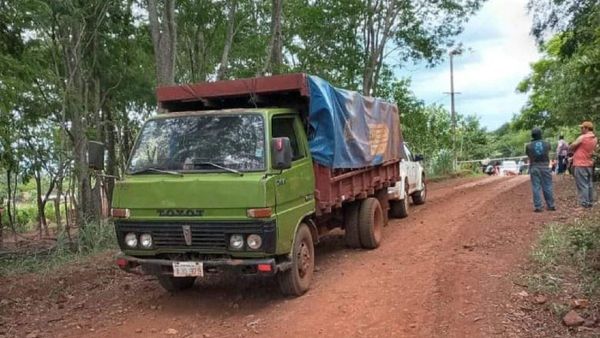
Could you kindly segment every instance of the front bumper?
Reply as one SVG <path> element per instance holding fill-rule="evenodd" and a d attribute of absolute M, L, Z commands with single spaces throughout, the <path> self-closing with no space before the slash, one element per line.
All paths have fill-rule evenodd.
<path fill-rule="evenodd" d="M 237 259 L 230 258 L 226 259 L 220 259 L 202 260 L 205 275 L 218 272 L 226 269 L 233 270 L 245 274 L 254 274 L 273 275 L 278 272 L 288 270 L 291 266 L 291 262 L 287 261 L 278 263 L 274 258 L 263 258 L 257 259 L 253 258 L 247 259 Z M 120 252 L 116 257 L 117 266 L 127 272 L 141 275 L 145 274 L 152 275 L 173 275 L 173 263 L 177 260 L 148 258 L 140 258 L 126 255 Z"/>

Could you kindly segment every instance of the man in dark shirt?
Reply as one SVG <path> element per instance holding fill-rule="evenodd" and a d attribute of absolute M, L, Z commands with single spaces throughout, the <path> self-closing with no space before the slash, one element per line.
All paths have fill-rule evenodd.
<path fill-rule="evenodd" d="M 543 194 L 547 209 L 552 211 L 556 210 L 553 197 L 552 174 L 549 165 L 549 158 L 550 144 L 542 139 L 542 133 L 541 129 L 536 127 L 531 131 L 532 141 L 526 145 L 526 153 L 529 159 L 529 170 L 533 196 L 534 212 L 543 212 L 543 205 L 541 195 Z"/>

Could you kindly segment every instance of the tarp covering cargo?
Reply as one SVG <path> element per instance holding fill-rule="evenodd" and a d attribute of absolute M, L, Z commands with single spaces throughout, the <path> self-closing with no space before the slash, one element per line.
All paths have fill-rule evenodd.
<path fill-rule="evenodd" d="M 390 161 L 400 159 L 400 132 L 398 111 L 395 105 L 376 98 L 362 96 L 358 93 L 333 87 L 327 81 L 315 76 L 309 76 L 310 100 L 309 99 L 310 148 L 314 160 L 320 164 L 332 168 L 358 168 L 376 165 Z"/>

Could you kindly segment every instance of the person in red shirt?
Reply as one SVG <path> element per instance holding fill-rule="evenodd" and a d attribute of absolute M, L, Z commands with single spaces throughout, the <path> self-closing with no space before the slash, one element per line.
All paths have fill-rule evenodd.
<path fill-rule="evenodd" d="M 594 128 L 593 123 L 589 121 L 585 121 L 580 126 L 581 130 L 581 134 L 570 146 L 571 151 L 573 151 L 573 156 L 572 163 L 575 180 L 578 193 L 579 205 L 584 208 L 591 208 L 593 204 L 594 198 L 593 179 L 594 167 L 593 154 L 598 143 L 597 139 L 593 132 Z"/>

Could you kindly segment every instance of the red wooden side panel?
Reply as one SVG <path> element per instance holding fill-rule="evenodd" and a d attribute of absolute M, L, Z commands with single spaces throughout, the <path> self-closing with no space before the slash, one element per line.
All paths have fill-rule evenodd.
<path fill-rule="evenodd" d="M 330 213 L 333 209 L 342 207 L 342 203 L 365 198 L 374 194 L 376 190 L 388 187 L 400 180 L 399 173 L 399 162 L 395 161 L 374 167 L 352 170 L 339 173 L 316 163 L 312 164 L 315 176 L 315 196 L 317 203 L 317 215 Z"/>

